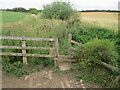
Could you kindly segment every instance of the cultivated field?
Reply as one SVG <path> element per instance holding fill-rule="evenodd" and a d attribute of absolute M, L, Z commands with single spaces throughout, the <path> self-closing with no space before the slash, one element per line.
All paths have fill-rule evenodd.
<path fill-rule="evenodd" d="M 105 27 L 112 30 L 118 30 L 118 14 L 117 13 L 109 12 L 83 12 L 81 13 L 82 21 L 85 22 L 90 23 L 91 24 L 100 26 Z"/>

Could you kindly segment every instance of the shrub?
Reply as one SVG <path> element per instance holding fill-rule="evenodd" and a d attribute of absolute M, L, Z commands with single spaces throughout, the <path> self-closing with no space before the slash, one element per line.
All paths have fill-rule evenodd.
<path fill-rule="evenodd" d="M 35 8 L 31 8 L 30 7 L 29 12 L 36 15 L 38 14 L 38 10 Z"/>
<path fill-rule="evenodd" d="M 116 62 L 117 55 L 115 50 L 115 46 L 113 42 L 111 42 L 108 40 L 101 40 L 95 39 L 85 44 L 84 47 L 80 48 L 78 52 L 78 61 L 85 66 L 87 65 L 89 66 L 97 64 L 95 63 L 101 61 L 102 61 L 110 64 L 115 66 L 116 64 L 117 66 L 117 60 Z"/>
<path fill-rule="evenodd" d="M 105 62 L 109 64 L 117 67 L 118 63 L 117 62 L 117 53 L 115 49 L 115 46 L 113 42 L 109 42 L 111 41 L 106 39 L 102 40 L 94 39 L 93 40 L 86 43 L 85 43 L 83 47 L 79 47 L 78 51 L 77 58 L 78 65 L 74 66 L 76 67 L 77 74 L 76 77 L 78 80 L 83 79 L 89 81 L 93 81 L 99 84 L 103 87 L 110 87 L 108 88 L 113 87 L 111 88 L 116 87 L 117 84 L 115 83 L 115 79 L 118 74 L 115 72 L 108 69 L 101 65 L 97 64 L 97 62 L 101 61 Z"/>
<path fill-rule="evenodd" d="M 70 18 L 75 12 L 75 11 L 69 3 L 65 2 L 52 2 L 54 3 L 44 6 L 43 15 L 41 15 L 45 18 L 52 19 L 52 18 L 57 19 L 66 20 Z"/>

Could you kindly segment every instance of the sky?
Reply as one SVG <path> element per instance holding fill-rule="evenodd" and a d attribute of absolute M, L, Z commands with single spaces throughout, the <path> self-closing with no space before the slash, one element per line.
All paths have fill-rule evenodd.
<path fill-rule="evenodd" d="M 113 10 L 118 10 L 118 3 L 120 0 L 60 0 L 63 1 L 69 2 L 68 1 L 72 4 L 75 9 L 80 10 L 93 10 L 97 9 L 102 10 L 110 10 L 108 9 Z M 15 7 L 22 7 L 27 9 L 31 8 L 35 8 L 40 10 L 43 9 L 43 5 L 49 4 L 55 1 L 59 1 L 57 0 L 0 0 L 0 9 L 5 9 L 9 8 L 11 9 Z"/>

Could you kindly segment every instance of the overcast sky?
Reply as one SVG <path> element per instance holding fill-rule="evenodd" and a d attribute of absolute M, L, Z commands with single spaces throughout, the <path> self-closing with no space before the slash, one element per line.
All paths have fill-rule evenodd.
<path fill-rule="evenodd" d="M 72 3 L 74 8 L 78 10 L 91 10 L 98 9 L 102 10 L 103 9 L 118 10 L 118 3 L 120 0 L 61 0 L 64 1 L 68 1 Z M 11 8 L 11 9 L 15 7 L 23 7 L 27 9 L 31 8 L 43 9 L 42 7 L 44 6 L 42 5 L 48 4 L 54 1 L 58 1 L 56 0 L 0 0 L 0 9 L 4 9 Z"/>

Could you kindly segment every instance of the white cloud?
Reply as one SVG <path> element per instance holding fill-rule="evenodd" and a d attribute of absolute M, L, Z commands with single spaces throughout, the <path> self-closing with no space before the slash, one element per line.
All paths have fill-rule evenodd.
<path fill-rule="evenodd" d="M 120 0 L 86 0 L 82 1 L 84 0 L 80 0 L 78 1 L 80 2 L 76 2 L 79 0 L 71 0 L 74 4 L 74 8 L 75 7 L 80 10 L 85 9 L 116 9 L 117 11 L 118 7 L 118 1 Z"/>
<path fill-rule="evenodd" d="M 68 1 L 72 3 L 74 7 L 75 8 L 79 10 L 82 10 L 85 9 L 83 10 L 88 9 L 116 9 L 117 11 L 118 7 L 118 1 L 120 0 L 61 0 L 64 1 Z M 31 8 L 34 7 L 32 8 L 42 9 L 42 8 L 44 4 L 48 4 L 54 1 L 58 1 L 56 0 L 0 0 L 0 6 L 1 10 L 3 8 L 10 8 L 19 7 L 23 7 L 27 9 Z"/>

